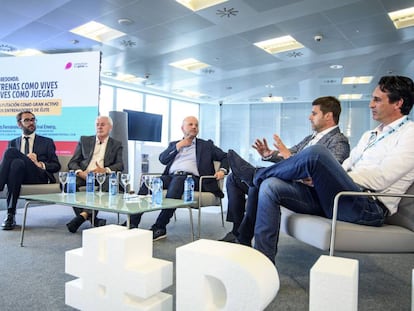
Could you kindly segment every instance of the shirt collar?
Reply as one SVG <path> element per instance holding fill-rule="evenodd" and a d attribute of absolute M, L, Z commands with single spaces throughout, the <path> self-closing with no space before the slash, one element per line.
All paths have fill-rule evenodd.
<path fill-rule="evenodd" d="M 100 144 L 98 143 L 102 144 L 106 143 L 108 141 L 109 137 L 107 137 L 101 141 L 100 141 L 98 137 L 96 135 L 96 143 Z"/>
<path fill-rule="evenodd" d="M 408 118 L 405 114 L 404 116 L 400 118 L 385 126 L 382 124 L 376 127 L 374 131 L 377 132 L 381 133 L 382 132 L 386 132 L 396 127 L 401 123 L 405 121 L 404 120 Z"/>
<path fill-rule="evenodd" d="M 24 137 L 29 137 L 31 140 L 34 139 L 35 135 L 34 131 L 32 134 L 28 135 L 22 134 L 22 139 L 24 139 Z"/>
<path fill-rule="evenodd" d="M 321 138 L 328 133 L 338 127 L 338 125 L 335 125 L 335 126 L 328 128 L 318 133 L 315 132 L 314 135 L 314 137 L 319 138 Z"/>

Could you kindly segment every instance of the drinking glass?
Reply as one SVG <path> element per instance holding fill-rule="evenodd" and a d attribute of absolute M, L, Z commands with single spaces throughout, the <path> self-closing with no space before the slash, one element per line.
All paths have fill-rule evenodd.
<path fill-rule="evenodd" d="M 127 196 L 128 184 L 129 186 L 130 180 L 130 174 L 126 173 L 122 173 L 120 177 L 120 181 L 122 186 L 124 189 L 124 198 L 128 197 Z"/>
<path fill-rule="evenodd" d="M 147 198 L 150 203 L 151 201 L 151 197 L 152 185 L 154 177 L 153 175 L 144 175 L 143 178 L 143 182 L 147 188 L 148 189 Z"/>
<path fill-rule="evenodd" d="M 65 194 L 64 189 L 67 182 L 68 172 L 59 172 L 59 180 L 62 186 L 62 195 L 64 195 Z"/>
<path fill-rule="evenodd" d="M 96 175 L 95 176 L 97 181 L 99 185 L 99 195 L 102 196 L 102 185 L 105 181 L 106 177 L 106 173 L 96 173 Z"/>

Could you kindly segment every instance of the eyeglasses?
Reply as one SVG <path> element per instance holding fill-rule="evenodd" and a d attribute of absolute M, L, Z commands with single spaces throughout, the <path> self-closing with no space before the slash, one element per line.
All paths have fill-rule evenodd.
<path fill-rule="evenodd" d="M 25 118 L 27 119 L 19 120 L 24 123 L 28 123 L 31 122 L 36 123 L 37 119 L 36 121 L 36 118 Z"/>

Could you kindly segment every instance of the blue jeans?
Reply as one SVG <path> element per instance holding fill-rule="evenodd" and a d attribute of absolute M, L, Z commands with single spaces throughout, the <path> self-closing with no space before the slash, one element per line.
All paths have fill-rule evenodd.
<path fill-rule="evenodd" d="M 255 227 L 255 248 L 263 253 L 273 262 L 277 252 L 277 244 L 279 236 L 280 222 L 280 205 L 299 213 L 319 215 L 332 219 L 334 197 L 340 191 L 362 191 L 359 185 L 354 182 L 325 146 L 315 145 L 305 149 L 299 153 L 281 162 L 266 168 L 258 169 L 254 179 L 254 184 L 260 185 L 257 215 Z M 366 197 L 343 197 L 339 203 L 338 220 L 359 224 L 374 226 L 381 226 L 384 221 L 384 214 L 382 208 L 371 199 Z M 312 188 L 294 180 L 304 179 L 311 176 L 313 183 Z"/>

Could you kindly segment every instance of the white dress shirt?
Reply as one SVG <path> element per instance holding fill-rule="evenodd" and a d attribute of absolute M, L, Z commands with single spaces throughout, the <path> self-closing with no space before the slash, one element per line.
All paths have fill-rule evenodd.
<path fill-rule="evenodd" d="M 29 153 L 32 153 L 33 151 L 33 147 L 35 135 L 35 133 L 33 133 L 29 135 L 22 135 L 21 142 L 20 150 L 24 155 L 25 151 L 25 144 L 26 142 L 25 137 L 29 137 Z"/>
<path fill-rule="evenodd" d="M 100 167 L 104 167 L 104 158 L 108 140 L 108 138 L 104 139 L 106 140 L 100 141 L 97 137 L 96 140 L 92 158 L 88 165 L 87 170 L 88 171 L 92 170 L 96 168 L 96 164 L 97 162 Z"/>
<path fill-rule="evenodd" d="M 405 116 L 382 128 L 379 125 L 375 130 L 377 133 L 376 142 L 372 144 L 367 148 L 373 130 L 365 132 L 356 146 L 351 150 L 349 158 L 344 161 L 342 165 L 354 182 L 366 188 L 378 191 L 397 193 L 405 193 L 409 186 L 413 183 L 414 177 L 414 123 Z M 396 212 L 400 198 L 382 197 L 377 198 L 382 201 L 389 210 L 391 215 Z"/>

